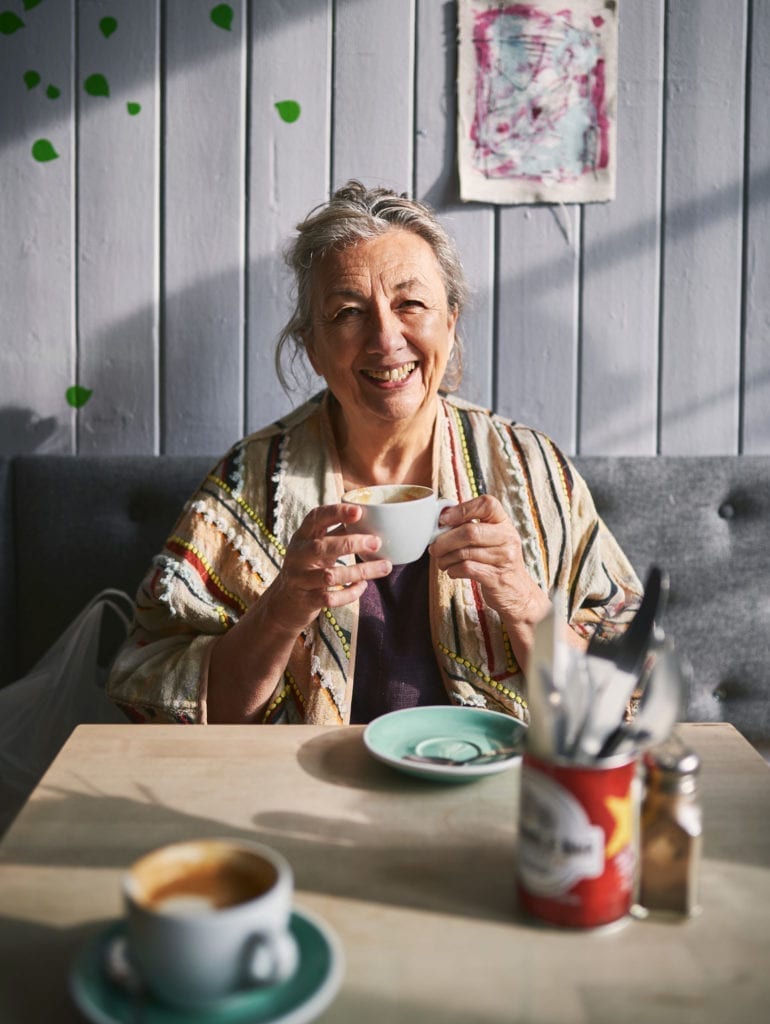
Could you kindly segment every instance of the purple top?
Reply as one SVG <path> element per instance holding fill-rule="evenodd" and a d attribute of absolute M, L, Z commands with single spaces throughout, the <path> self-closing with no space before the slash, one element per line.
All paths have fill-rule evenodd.
<path fill-rule="evenodd" d="M 427 550 L 420 559 L 412 563 L 394 566 L 389 576 L 368 582 L 366 590 L 360 601 L 360 612 L 351 716 L 351 724 L 364 724 L 384 713 L 420 705 L 446 705 L 450 703 L 436 660 L 430 636 L 428 586 L 429 555 Z"/>

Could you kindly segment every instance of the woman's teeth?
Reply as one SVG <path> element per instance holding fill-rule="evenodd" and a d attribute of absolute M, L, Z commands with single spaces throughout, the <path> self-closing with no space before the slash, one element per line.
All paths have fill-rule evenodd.
<path fill-rule="evenodd" d="M 374 379 L 382 381 L 400 381 L 405 379 L 416 367 L 416 362 L 412 361 L 399 367 L 388 370 L 364 370 L 365 374 Z"/>

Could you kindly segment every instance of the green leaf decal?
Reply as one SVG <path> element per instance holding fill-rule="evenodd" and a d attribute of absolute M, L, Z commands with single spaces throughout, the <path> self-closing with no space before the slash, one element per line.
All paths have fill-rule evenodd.
<path fill-rule="evenodd" d="M 59 155 L 56 151 L 51 142 L 47 139 L 42 138 L 35 141 L 32 147 L 32 154 L 35 160 L 39 162 L 48 162 L 57 159 Z"/>
<path fill-rule="evenodd" d="M 41 80 L 41 76 L 37 71 L 30 69 L 24 73 L 23 78 L 27 88 L 31 90 L 39 84 Z"/>
<path fill-rule="evenodd" d="M 91 389 L 86 388 L 78 385 L 67 388 L 66 393 L 66 400 L 71 407 L 78 409 L 84 406 L 88 401 L 93 393 Z"/>
<path fill-rule="evenodd" d="M 108 83 L 104 75 L 96 73 L 86 78 L 84 85 L 85 91 L 91 95 L 96 97 L 100 96 L 109 97 L 109 88 Z"/>
<path fill-rule="evenodd" d="M 46 94 L 49 99 L 57 99 L 62 94 L 59 88 L 53 85 L 49 85 L 46 90 Z"/>
<path fill-rule="evenodd" d="M 130 101 L 126 104 L 129 115 L 134 116 L 138 114 L 141 110 L 141 104 L 137 102 L 130 102 Z"/>
<path fill-rule="evenodd" d="M 0 33 L 9 35 L 26 26 L 18 15 L 10 11 L 0 12 Z"/>
<path fill-rule="evenodd" d="M 100 20 L 99 25 L 101 31 L 105 38 L 107 38 L 115 32 L 118 26 L 117 20 L 113 17 L 105 17 Z"/>
<path fill-rule="evenodd" d="M 23 6 L 25 11 L 32 9 L 40 4 L 43 0 L 24 0 Z"/>
<path fill-rule="evenodd" d="M 275 107 L 283 121 L 288 123 L 292 123 L 298 120 L 301 112 L 300 104 L 293 100 L 283 100 L 275 103 Z"/>
<path fill-rule="evenodd" d="M 213 8 L 210 15 L 212 22 L 217 26 L 225 30 L 230 31 L 232 25 L 234 14 L 232 7 L 228 4 L 222 3 Z"/>

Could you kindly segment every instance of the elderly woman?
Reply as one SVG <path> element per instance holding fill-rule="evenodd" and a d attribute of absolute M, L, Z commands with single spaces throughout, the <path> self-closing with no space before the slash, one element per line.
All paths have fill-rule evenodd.
<path fill-rule="evenodd" d="M 298 285 L 296 309 L 278 342 L 278 376 L 288 346 L 305 355 L 327 389 L 280 421 L 241 440 L 212 471 L 190 502 L 139 589 L 135 627 L 114 666 L 108 686 L 111 697 L 138 720 L 340 724 L 369 721 L 383 712 L 421 704 L 455 704 L 487 707 L 528 720 L 524 675 L 535 627 L 558 589 L 564 596 L 570 642 L 581 647 L 598 628 L 609 634 L 624 627 L 638 601 L 640 582 L 598 516 L 584 482 L 550 438 L 446 394 L 459 378 L 460 350 L 457 326 L 467 290 L 455 246 L 430 210 L 416 201 L 351 181 L 307 217 L 286 255 Z M 340 498 L 352 487 L 386 483 L 424 484 L 458 503 L 441 514 L 445 529 L 419 561 L 401 567 L 376 557 L 378 538 L 344 531 L 362 512 Z"/>

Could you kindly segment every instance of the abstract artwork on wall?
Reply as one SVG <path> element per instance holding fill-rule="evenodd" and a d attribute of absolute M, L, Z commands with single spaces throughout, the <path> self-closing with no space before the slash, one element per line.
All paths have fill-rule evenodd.
<path fill-rule="evenodd" d="M 615 170 L 617 73 L 617 0 L 537 0 L 531 3 L 506 3 L 501 0 L 459 0 L 458 152 L 461 199 L 507 204 L 545 202 L 567 203 L 605 201 L 614 198 Z"/>

